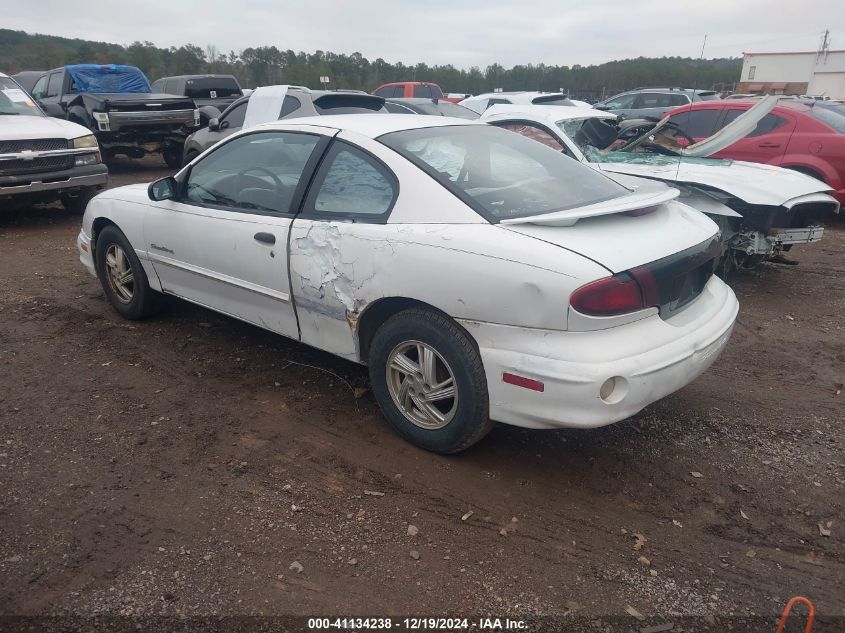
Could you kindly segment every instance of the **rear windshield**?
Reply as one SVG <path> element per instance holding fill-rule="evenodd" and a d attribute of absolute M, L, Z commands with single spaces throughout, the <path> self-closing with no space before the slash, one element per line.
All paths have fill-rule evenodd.
<path fill-rule="evenodd" d="M 426 114 L 461 118 L 473 120 L 480 118 L 478 114 L 468 108 L 451 103 L 447 101 L 440 101 L 436 103 L 432 102 L 418 105 L 420 111 Z"/>
<path fill-rule="evenodd" d="M 185 96 L 192 98 L 201 99 L 228 98 L 241 96 L 241 90 L 236 81 L 232 78 L 199 78 L 186 80 Z"/>
<path fill-rule="evenodd" d="M 566 97 L 562 95 L 546 95 L 544 96 L 539 96 L 532 99 L 532 104 L 537 105 L 573 106 L 575 105 Z"/>
<path fill-rule="evenodd" d="M 420 167 L 491 222 L 512 218 L 535 216 L 593 204 L 625 195 L 628 190 L 595 170 L 542 144 L 514 133 L 491 126 L 475 125 L 459 125 L 399 131 L 381 136 L 379 140 Z"/>
<path fill-rule="evenodd" d="M 323 114 L 338 114 L 372 112 L 386 112 L 383 99 L 375 96 L 363 94 L 352 94 L 337 93 L 320 96 L 314 102 L 314 106 L 318 113 Z"/>
<path fill-rule="evenodd" d="M 36 105 L 30 96 L 15 82 L 7 77 L 0 77 L 0 115 L 22 115 L 41 116 L 43 113 Z"/>
<path fill-rule="evenodd" d="M 832 128 L 839 133 L 845 133 L 845 104 L 827 105 L 817 103 L 808 111 L 811 116 Z"/>

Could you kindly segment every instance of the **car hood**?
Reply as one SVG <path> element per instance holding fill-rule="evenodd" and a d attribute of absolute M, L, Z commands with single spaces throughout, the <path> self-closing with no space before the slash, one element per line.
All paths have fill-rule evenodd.
<path fill-rule="evenodd" d="M 40 139 L 49 138 L 61 138 L 70 139 L 92 134 L 87 128 L 72 122 L 45 116 L 14 115 L 0 115 L 0 140 Z"/>
<path fill-rule="evenodd" d="M 796 197 L 831 191 L 826 183 L 796 171 L 769 165 L 727 160 L 667 156 L 654 154 L 611 152 L 597 165 L 604 171 L 659 180 L 671 185 L 675 183 L 693 185 L 720 190 L 749 204 L 779 206 Z"/>

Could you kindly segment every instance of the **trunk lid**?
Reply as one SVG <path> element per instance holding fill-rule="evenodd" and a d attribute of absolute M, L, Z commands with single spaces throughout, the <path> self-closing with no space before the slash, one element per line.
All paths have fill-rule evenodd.
<path fill-rule="evenodd" d="M 576 224 L 562 225 L 554 217 L 538 216 L 505 221 L 498 224 L 500 228 L 532 237 L 579 254 L 601 265 L 613 273 L 621 272 L 669 257 L 704 244 L 707 249 L 712 240 L 718 240 L 718 226 L 705 215 L 672 199 L 678 192 L 657 183 L 636 180 L 641 183 L 637 192 L 600 205 L 617 204 L 616 211 L 610 212 L 593 208 L 593 214 L 583 212 L 599 205 L 566 211 L 579 216 Z M 672 192 L 670 198 L 656 204 L 646 202 L 666 195 L 666 191 Z M 644 206 L 651 208 L 645 214 L 635 215 Z M 622 204 L 623 199 L 632 204 Z"/>

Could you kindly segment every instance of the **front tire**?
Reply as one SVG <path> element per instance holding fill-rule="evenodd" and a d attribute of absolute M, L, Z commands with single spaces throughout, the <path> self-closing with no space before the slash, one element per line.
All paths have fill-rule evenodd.
<path fill-rule="evenodd" d="M 61 196 L 61 202 L 66 211 L 73 214 L 83 214 L 89 201 L 98 193 L 98 187 L 86 187 L 72 194 L 65 194 Z"/>
<path fill-rule="evenodd" d="M 97 237 L 95 259 L 97 273 L 106 296 L 113 307 L 120 315 L 129 320 L 139 320 L 158 312 L 160 295 L 150 288 L 146 274 L 134 250 L 125 236 L 117 227 L 112 225 L 103 229 Z"/>
<path fill-rule="evenodd" d="M 398 313 L 386 321 L 375 333 L 369 352 L 369 368 L 372 390 L 384 415 L 397 432 L 408 441 L 424 449 L 443 454 L 457 453 L 471 446 L 483 438 L 494 425 L 489 416 L 489 402 L 486 379 L 481 358 L 473 341 L 455 322 L 442 314 L 431 310 L 414 308 Z"/>
<path fill-rule="evenodd" d="M 165 162 L 168 167 L 174 169 L 179 169 L 182 165 L 182 157 L 181 150 L 177 147 L 169 146 L 162 150 L 162 155 Z"/>

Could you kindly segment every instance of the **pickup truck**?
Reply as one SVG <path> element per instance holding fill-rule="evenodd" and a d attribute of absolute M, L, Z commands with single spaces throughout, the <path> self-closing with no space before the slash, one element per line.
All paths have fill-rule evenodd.
<path fill-rule="evenodd" d="M 236 78 L 231 75 L 223 75 L 208 74 L 204 75 L 187 75 L 164 77 L 154 80 L 151 88 L 157 92 L 188 97 L 192 99 L 195 105 L 200 111 L 201 125 L 205 126 L 211 118 L 219 117 L 226 108 L 243 95 L 242 90 Z"/>
<path fill-rule="evenodd" d="M 153 93 L 147 77 L 136 66 L 79 64 L 61 67 L 46 72 L 34 84 L 31 95 L 48 115 L 77 123 L 91 130 L 97 138 L 105 159 L 121 154 L 138 159 L 149 153 L 161 153 L 168 166 L 177 167 L 181 165 L 182 147 L 186 136 L 199 126 L 199 113 L 192 99 L 182 96 Z"/>
<path fill-rule="evenodd" d="M 107 184 L 108 169 L 102 162 L 96 138 L 88 129 L 77 124 L 48 117 L 12 78 L 0 72 L 0 209 L 17 208 L 60 200 L 68 211 L 82 213 L 90 199 Z"/>

